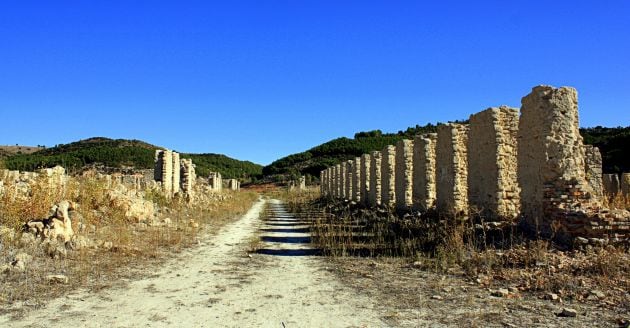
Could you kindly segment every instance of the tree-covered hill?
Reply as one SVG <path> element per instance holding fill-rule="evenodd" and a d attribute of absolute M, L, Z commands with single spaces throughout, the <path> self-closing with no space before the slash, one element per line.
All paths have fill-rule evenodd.
<path fill-rule="evenodd" d="M 406 130 L 395 133 L 383 133 L 379 130 L 356 133 L 353 139 L 343 137 L 332 140 L 303 152 L 287 156 L 278 160 L 263 168 L 263 175 L 268 176 L 287 176 L 292 179 L 299 175 L 310 175 L 318 178 L 320 171 L 343 161 L 351 159 L 374 150 L 381 150 L 387 145 L 392 145 L 404 138 L 412 138 L 416 135 L 436 131 L 436 125 L 428 124 L 429 125 L 411 127 Z M 604 173 L 611 173 L 630 172 L 630 127 L 622 127 L 612 128 L 597 127 L 593 128 L 584 128 L 580 130 L 586 144 L 598 146 L 602 154 Z M 461 123 L 466 121 L 457 121 Z"/>
<path fill-rule="evenodd" d="M 6 168 L 14 170 L 31 171 L 42 168 L 60 165 L 66 168 L 71 172 L 79 170 L 87 165 L 99 164 L 109 167 L 132 167 L 138 169 L 151 169 L 154 165 L 155 150 L 162 148 L 137 140 L 116 139 L 116 140 L 98 137 L 88 139 L 44 149 L 31 154 L 19 154 L 5 157 L 4 164 Z M 262 166 L 249 162 L 236 160 L 223 155 L 213 154 L 180 154 L 181 158 L 192 158 L 196 166 L 198 176 L 207 176 L 210 171 L 217 171 L 227 178 L 240 178 L 244 180 L 256 179 L 262 172 Z"/>

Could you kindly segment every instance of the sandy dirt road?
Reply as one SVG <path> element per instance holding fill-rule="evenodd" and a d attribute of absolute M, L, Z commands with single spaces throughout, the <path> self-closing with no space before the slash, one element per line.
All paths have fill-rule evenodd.
<path fill-rule="evenodd" d="M 325 263 L 308 244 L 309 239 L 307 226 L 287 213 L 281 201 L 261 199 L 240 219 L 226 226 L 214 236 L 201 239 L 201 245 L 175 257 L 146 278 L 130 282 L 123 287 L 106 289 L 93 293 L 80 290 L 49 302 L 44 308 L 31 311 L 18 321 L 6 316 L 0 318 L 0 327 L 281 327 L 381 327 L 386 325 L 380 318 L 372 301 L 339 282 L 335 276 L 327 270 Z M 246 252 L 258 241 L 258 253 L 249 256 Z M 266 204 L 270 215 L 263 220 L 262 214 Z"/>

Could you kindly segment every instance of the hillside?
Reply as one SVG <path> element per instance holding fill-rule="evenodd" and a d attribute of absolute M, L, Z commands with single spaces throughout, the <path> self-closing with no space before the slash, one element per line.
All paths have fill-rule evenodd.
<path fill-rule="evenodd" d="M 436 131 L 436 125 L 428 124 L 429 125 L 411 127 L 406 130 L 395 133 L 383 133 L 379 130 L 356 133 L 353 139 L 343 137 L 332 140 L 303 152 L 287 156 L 278 160 L 263 168 L 263 175 L 268 176 L 288 176 L 293 178 L 298 175 L 309 175 L 318 177 L 321 170 L 346 160 L 352 159 L 365 153 L 376 150 L 381 150 L 387 145 L 392 145 L 404 138 L 412 138 L 416 135 Z M 586 144 L 591 144 L 599 147 L 603 158 L 603 168 L 605 173 L 611 173 L 630 172 L 630 127 L 620 127 L 614 128 L 595 127 L 580 129 Z"/>
<path fill-rule="evenodd" d="M 133 167 L 137 169 L 153 169 L 155 149 L 163 149 L 139 140 L 113 139 L 97 137 L 45 149 L 29 154 L 22 154 L 10 155 L 4 159 L 4 165 L 7 169 L 30 171 L 40 168 L 58 165 L 65 167 L 71 172 L 80 169 L 86 165 L 99 164 L 109 167 Z M 192 158 L 197 168 L 197 176 L 207 176 L 210 171 L 217 171 L 227 178 L 239 178 L 247 181 L 258 178 L 262 171 L 262 166 L 249 162 L 236 160 L 223 155 L 213 154 L 181 154 L 181 158 Z"/>

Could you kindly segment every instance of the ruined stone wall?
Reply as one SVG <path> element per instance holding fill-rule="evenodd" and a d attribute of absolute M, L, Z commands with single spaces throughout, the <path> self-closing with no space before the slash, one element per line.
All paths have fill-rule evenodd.
<path fill-rule="evenodd" d="M 345 162 L 345 166 L 346 170 L 345 171 L 346 176 L 345 181 L 345 195 L 344 199 L 351 200 L 353 196 L 353 188 L 352 190 L 353 184 L 352 185 L 353 178 L 353 174 L 354 170 L 353 165 L 353 160 L 349 160 Z"/>
<path fill-rule="evenodd" d="M 370 183 L 368 197 L 368 201 L 369 205 L 376 206 L 382 204 L 382 174 L 381 170 L 382 166 L 382 153 L 378 151 L 373 151 L 370 156 L 371 161 L 370 164 Z"/>
<path fill-rule="evenodd" d="M 360 199 L 363 204 L 369 204 L 369 200 L 370 184 L 371 162 L 371 157 L 368 153 L 361 156 L 361 167 L 360 171 L 361 176 L 360 187 Z"/>
<path fill-rule="evenodd" d="M 603 179 L 602 175 L 603 171 L 602 166 L 603 163 L 601 154 L 598 148 L 591 145 L 584 145 L 585 157 L 585 165 L 586 179 L 589 185 L 593 192 L 594 196 L 598 199 L 602 199 L 603 195 Z"/>
<path fill-rule="evenodd" d="M 221 175 L 220 172 L 210 172 L 208 178 L 208 182 L 210 190 L 214 192 L 219 192 L 222 190 L 223 186 L 223 180 Z"/>
<path fill-rule="evenodd" d="M 172 155 L 172 180 L 173 194 L 177 193 L 180 191 L 181 179 L 180 174 L 181 176 L 181 170 L 180 157 L 179 153 L 173 152 Z"/>
<path fill-rule="evenodd" d="M 228 179 L 227 182 L 227 187 L 229 190 L 236 191 L 240 190 L 240 182 L 236 179 Z"/>
<path fill-rule="evenodd" d="M 466 214 L 468 209 L 467 188 L 467 126 L 460 124 L 451 124 L 439 125 L 437 131 L 436 158 L 437 175 L 436 182 L 436 206 L 442 213 L 454 215 L 455 214 Z"/>
<path fill-rule="evenodd" d="M 181 188 L 185 195 L 192 197 L 194 193 L 194 187 L 196 182 L 196 178 L 195 167 L 191 159 L 183 159 L 180 161 L 181 171 Z"/>
<path fill-rule="evenodd" d="M 401 210 L 411 209 L 413 204 L 413 147 L 413 141 L 405 139 L 398 142 L 396 146 L 395 175 L 395 185 L 396 207 Z"/>
<path fill-rule="evenodd" d="M 352 167 L 353 171 L 352 176 L 352 200 L 358 203 L 361 201 L 361 188 L 360 183 L 362 179 L 361 174 L 361 157 L 358 157 L 353 160 Z"/>
<path fill-rule="evenodd" d="M 553 234 L 554 226 L 563 222 L 554 223 L 556 210 L 574 210 L 591 206 L 588 199 L 593 193 L 586 179 L 585 151 L 579 129 L 577 99 L 576 89 L 566 87 L 558 88 L 547 86 L 538 86 L 533 88 L 532 92 L 522 99 L 521 116 L 519 126 L 518 173 L 521 192 L 522 213 L 530 227 L 545 235 Z"/>
<path fill-rule="evenodd" d="M 630 173 L 622 173 L 621 177 L 620 186 L 620 190 L 622 194 L 622 195 L 626 200 L 630 199 Z"/>
<path fill-rule="evenodd" d="M 437 134 L 431 133 L 418 136 L 414 139 L 413 177 L 413 205 L 415 209 L 425 211 L 435 207 L 436 193 L 436 150 Z"/>
<path fill-rule="evenodd" d="M 616 174 L 603 174 L 603 190 L 605 195 L 610 198 L 615 196 L 620 190 L 620 180 L 618 175 Z"/>
<path fill-rule="evenodd" d="M 161 183 L 162 189 L 166 196 L 172 196 L 174 188 L 173 185 L 174 182 L 173 177 L 173 152 L 169 150 L 156 150 L 155 161 L 155 168 L 154 175 L 156 181 Z"/>
<path fill-rule="evenodd" d="M 503 106 L 488 109 L 470 116 L 469 123 L 467 158 L 468 168 L 468 197 L 469 205 L 477 213 L 481 214 L 485 220 L 494 221 L 512 220 L 517 217 L 520 209 L 520 199 L 517 174 L 517 153 L 518 109 Z"/>
<path fill-rule="evenodd" d="M 395 173 L 396 165 L 396 147 L 392 145 L 385 147 L 382 152 L 381 166 L 382 182 L 381 203 L 386 206 L 393 207 L 395 206 L 396 198 L 396 189 L 395 191 L 396 181 Z"/>

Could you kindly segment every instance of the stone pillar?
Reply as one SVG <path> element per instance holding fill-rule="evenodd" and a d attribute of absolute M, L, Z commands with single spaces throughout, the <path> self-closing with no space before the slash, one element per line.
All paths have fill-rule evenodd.
<path fill-rule="evenodd" d="M 381 166 L 382 180 L 381 201 L 383 205 L 390 207 L 394 207 L 396 203 L 396 192 L 395 188 L 396 184 L 395 170 L 396 166 L 396 146 L 390 145 L 384 148 L 382 152 L 382 159 Z"/>
<path fill-rule="evenodd" d="M 413 202 L 413 141 L 405 139 L 398 142 L 396 146 L 395 175 L 395 184 L 396 206 L 398 210 L 407 210 L 412 208 Z"/>
<path fill-rule="evenodd" d="M 331 175 L 330 179 L 331 187 L 331 196 L 334 198 L 336 198 L 338 189 L 337 188 L 337 166 L 332 166 L 331 169 Z"/>
<path fill-rule="evenodd" d="M 602 165 L 603 163 L 601 154 L 598 148 L 591 145 L 584 145 L 585 157 L 585 164 L 586 180 L 590 187 L 593 192 L 594 197 L 601 200 L 603 196 Z"/>
<path fill-rule="evenodd" d="M 368 204 L 372 206 L 377 206 L 382 204 L 382 174 L 381 170 L 382 166 L 382 153 L 378 151 L 373 151 L 370 156 L 371 160 L 370 165 L 370 184 L 368 198 Z"/>
<path fill-rule="evenodd" d="M 346 198 L 346 183 L 347 177 L 346 168 L 346 164 L 347 163 L 343 162 L 339 164 L 339 198 L 344 199 Z"/>
<path fill-rule="evenodd" d="M 180 163 L 180 157 L 179 153 L 173 151 L 172 156 L 173 174 L 172 178 L 173 194 L 178 193 L 180 190 L 180 172 L 181 168 Z"/>
<path fill-rule="evenodd" d="M 586 180 L 585 164 L 585 155 L 582 138 L 579 132 L 577 91 L 567 87 L 555 88 L 548 86 L 538 86 L 533 88 L 532 92 L 522 99 L 522 104 L 518 138 L 518 177 L 521 190 L 521 211 L 527 224 L 534 230 L 545 236 L 551 236 L 554 231 L 553 227 L 563 222 L 553 222 L 557 210 L 564 211 L 582 209 L 591 206 L 586 199 L 593 193 Z"/>
<path fill-rule="evenodd" d="M 362 178 L 361 175 L 361 157 L 358 157 L 353 160 L 352 166 L 353 170 L 352 177 L 352 197 L 353 201 L 357 202 L 357 203 L 361 201 L 361 188 L 360 183 Z"/>
<path fill-rule="evenodd" d="M 414 144 L 413 173 L 413 205 L 416 210 L 426 211 L 435 207 L 436 193 L 436 150 L 437 134 L 431 133 L 415 137 Z"/>
<path fill-rule="evenodd" d="M 621 177 L 620 186 L 621 192 L 623 196 L 626 200 L 630 199 L 630 173 L 622 173 Z"/>
<path fill-rule="evenodd" d="M 196 180 L 195 168 L 193 163 L 191 159 L 181 159 L 180 163 L 181 169 L 181 184 L 182 190 L 187 197 L 192 197 L 194 193 L 194 187 Z"/>
<path fill-rule="evenodd" d="M 468 168 L 468 199 L 470 207 L 480 214 L 484 219 L 492 221 L 514 220 L 520 214 L 520 199 L 517 174 L 517 154 L 518 110 L 505 106 L 488 109 L 470 116 L 469 124 L 467 158 Z"/>
<path fill-rule="evenodd" d="M 438 125 L 437 132 L 436 157 L 437 176 L 436 174 L 436 205 L 438 210 L 447 215 L 452 215 L 467 214 L 468 206 L 467 195 L 468 191 L 467 180 L 467 156 L 466 152 L 467 136 L 467 126 L 460 124 L 451 124 Z"/>
<path fill-rule="evenodd" d="M 616 196 L 620 189 L 620 183 L 619 176 L 616 174 L 603 174 L 603 185 L 604 193 L 607 197 L 611 198 Z"/>
<path fill-rule="evenodd" d="M 156 150 L 155 157 L 155 164 L 154 177 L 156 181 L 161 182 L 162 189 L 167 196 L 171 196 L 173 193 L 173 152 L 169 150 Z"/>
<path fill-rule="evenodd" d="M 345 162 L 346 171 L 345 172 L 346 175 L 345 180 L 345 199 L 350 200 L 352 200 L 353 194 L 352 184 L 354 168 L 353 167 L 353 160 L 349 160 Z"/>
<path fill-rule="evenodd" d="M 218 172 L 210 172 L 208 179 L 211 189 L 216 192 L 220 192 L 221 191 L 223 187 L 223 183 L 221 174 Z"/>
<path fill-rule="evenodd" d="M 163 171 L 163 157 L 164 151 L 162 150 L 157 149 L 155 152 L 154 161 L 154 181 L 159 182 L 161 182 L 163 179 L 162 175 Z"/>
<path fill-rule="evenodd" d="M 369 203 L 370 181 L 371 161 L 371 157 L 368 153 L 361 156 L 361 166 L 360 173 L 361 177 L 360 186 L 360 199 L 363 204 L 368 205 Z"/>

